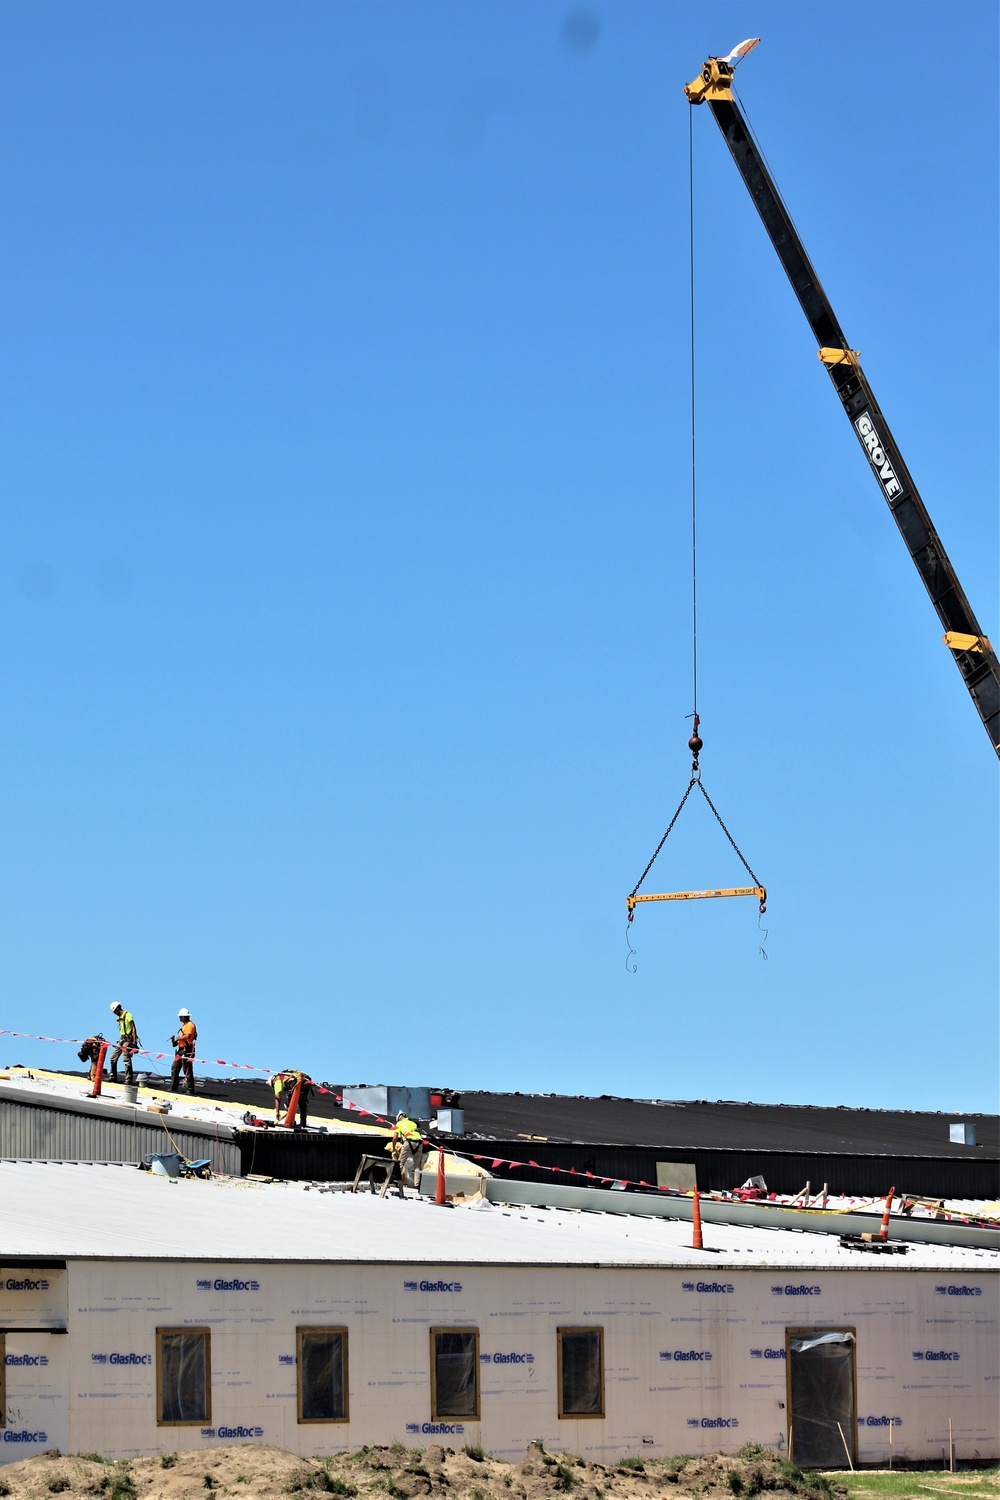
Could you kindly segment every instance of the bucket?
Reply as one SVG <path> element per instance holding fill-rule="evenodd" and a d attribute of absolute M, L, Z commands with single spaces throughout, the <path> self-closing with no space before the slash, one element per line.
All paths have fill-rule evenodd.
<path fill-rule="evenodd" d="M 136 1105 L 138 1097 L 138 1084 L 124 1084 L 122 1091 L 122 1098 L 124 1103 Z"/>
<path fill-rule="evenodd" d="M 183 1158 L 176 1152 L 170 1153 L 152 1153 L 149 1158 L 152 1174 L 161 1175 L 175 1178 L 179 1176 Z"/>

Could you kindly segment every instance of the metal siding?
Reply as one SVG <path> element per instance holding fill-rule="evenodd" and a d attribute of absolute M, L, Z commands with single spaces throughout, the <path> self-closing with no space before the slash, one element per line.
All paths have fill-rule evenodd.
<path fill-rule="evenodd" d="M 0 1157 L 34 1160 L 95 1161 L 139 1163 L 151 1152 L 168 1152 L 175 1149 L 162 1124 L 134 1124 L 129 1120 L 110 1120 L 47 1107 L 37 1107 L 0 1099 Z M 210 1159 L 213 1170 L 231 1175 L 240 1174 L 240 1150 L 237 1141 L 217 1141 L 209 1137 L 170 1127 L 170 1135 L 178 1150 L 189 1160 Z"/>

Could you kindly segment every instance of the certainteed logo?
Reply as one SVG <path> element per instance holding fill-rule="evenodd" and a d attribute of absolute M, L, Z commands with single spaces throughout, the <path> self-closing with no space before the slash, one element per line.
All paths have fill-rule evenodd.
<path fill-rule="evenodd" d="M 879 433 L 869 412 L 865 412 L 854 420 L 854 426 L 867 453 L 871 464 L 881 484 L 887 500 L 894 500 L 903 494 L 903 487 L 886 453 Z"/>

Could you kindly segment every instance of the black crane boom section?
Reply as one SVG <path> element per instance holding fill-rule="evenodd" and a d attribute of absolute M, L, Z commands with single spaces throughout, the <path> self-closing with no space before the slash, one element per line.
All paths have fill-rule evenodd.
<path fill-rule="evenodd" d="M 850 347 L 732 91 L 732 68 L 723 59 L 709 58 L 699 76 L 685 90 L 691 104 L 707 102 L 753 200 L 819 346 L 819 355 L 870 463 L 901 534 L 945 631 L 945 638 L 996 751 L 1000 756 L 1000 662 L 977 620 L 862 369 L 858 355 Z"/>

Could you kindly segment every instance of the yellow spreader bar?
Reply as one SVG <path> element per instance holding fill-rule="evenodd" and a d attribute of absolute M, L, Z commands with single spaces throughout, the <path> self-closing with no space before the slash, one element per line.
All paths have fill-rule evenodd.
<path fill-rule="evenodd" d="M 761 901 L 766 901 L 766 889 L 755 887 L 697 890 L 672 893 L 635 895 L 627 898 L 627 906 L 630 913 L 638 903 L 647 902 L 666 901 L 723 897 L 755 896 Z"/>

